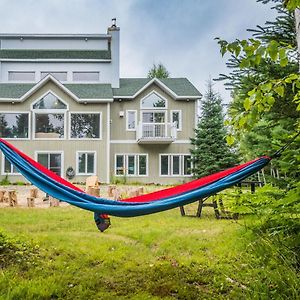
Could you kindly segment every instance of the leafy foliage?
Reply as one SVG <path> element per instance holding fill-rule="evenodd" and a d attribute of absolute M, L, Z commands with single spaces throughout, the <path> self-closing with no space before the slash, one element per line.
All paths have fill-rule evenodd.
<path fill-rule="evenodd" d="M 150 78 L 167 78 L 171 75 L 170 74 L 166 68 L 162 63 L 157 64 L 159 65 L 153 64 L 153 65 L 151 69 L 149 71 L 147 77 Z"/>
<path fill-rule="evenodd" d="M 237 158 L 230 150 L 225 140 L 226 134 L 226 130 L 224 126 L 224 117 L 222 111 L 222 106 L 221 99 L 213 90 L 211 80 L 208 83 L 208 88 L 204 99 L 202 102 L 202 110 L 201 117 L 195 130 L 195 138 L 191 138 L 191 144 L 195 147 L 190 150 L 192 163 L 193 166 L 192 171 L 195 177 L 201 177 L 226 168 L 231 166 L 236 162 Z"/>

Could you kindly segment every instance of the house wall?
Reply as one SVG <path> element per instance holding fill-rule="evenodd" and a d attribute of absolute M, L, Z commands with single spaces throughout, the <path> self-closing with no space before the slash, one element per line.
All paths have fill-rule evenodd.
<path fill-rule="evenodd" d="M 87 62 L 83 63 L 77 62 L 79 63 L 58 62 L 50 63 L 46 62 L 42 63 L 22 62 L 2 62 L 2 66 L 0 70 L 0 74 L 1 78 L 0 82 L 8 82 L 13 83 L 10 81 L 8 81 L 8 71 L 32 71 L 36 72 L 35 82 L 41 81 L 41 72 L 46 71 L 68 71 L 68 81 L 69 83 L 73 82 L 72 77 L 72 71 L 100 71 L 100 81 L 97 83 L 111 83 L 113 82 L 117 85 L 118 80 L 115 79 L 119 77 L 117 73 L 116 75 L 112 67 L 111 63 L 107 62 L 99 63 L 91 63 Z M 77 81 L 73 83 L 78 83 Z"/>
<path fill-rule="evenodd" d="M 150 93 L 154 91 L 162 96 L 167 99 L 168 104 L 167 115 L 167 122 L 171 122 L 171 110 L 181 110 L 182 118 L 182 131 L 177 131 L 177 140 L 187 140 L 194 135 L 195 121 L 195 117 L 196 113 L 195 108 L 195 101 L 193 100 L 188 102 L 184 100 L 176 100 L 173 98 L 159 87 L 157 85 L 153 84 L 144 91 L 134 99 L 130 100 L 122 100 L 121 102 L 116 99 L 111 107 L 111 122 L 112 126 L 111 133 L 111 140 L 136 140 L 136 131 L 126 131 L 126 110 L 137 110 L 137 115 L 138 123 L 141 119 L 141 111 L 140 106 L 141 100 Z M 120 117 L 119 114 L 120 111 L 124 111 L 124 117 Z"/>
<path fill-rule="evenodd" d="M 55 50 L 61 49 L 61 50 L 65 49 L 95 50 L 103 50 L 108 49 L 108 38 L 101 39 L 91 38 L 87 38 L 86 41 L 84 37 L 80 38 L 68 38 L 70 39 L 62 38 L 36 38 L 28 37 L 20 35 L 20 37 L 14 38 L 5 39 L 1 39 L 1 49 L 57 49 Z M 21 36 L 24 39 L 20 39 Z"/>
<path fill-rule="evenodd" d="M 52 92 L 69 105 L 69 110 L 66 119 L 66 123 L 69 127 L 69 112 L 102 112 L 102 140 L 69 140 L 69 131 L 67 126 L 67 136 L 66 139 L 53 140 L 36 140 L 32 139 L 33 121 L 32 113 L 30 118 L 31 136 L 30 140 L 20 140 L 12 139 L 8 141 L 31 157 L 35 159 L 35 151 L 63 151 L 64 162 L 63 165 L 63 177 L 65 177 L 66 169 L 71 166 L 76 170 L 76 151 L 82 151 L 86 150 L 91 151 L 96 151 L 96 174 L 98 175 L 101 182 L 107 182 L 108 151 L 107 143 L 108 139 L 107 130 L 107 108 L 108 104 L 105 103 L 101 104 L 80 104 L 74 100 L 54 84 L 49 82 L 32 95 L 25 101 L 22 103 L 17 103 L 13 104 L 9 103 L 1 103 L 0 112 L 23 112 L 31 111 L 31 104 L 39 99 L 49 91 Z M 10 175 L 9 177 L 12 182 L 25 180 L 22 176 Z M 77 176 L 71 181 L 75 182 L 85 182 L 86 176 Z M 1 159 L 0 163 L 2 164 L 3 160 Z M 3 174 L 0 175 L 3 179 Z"/>

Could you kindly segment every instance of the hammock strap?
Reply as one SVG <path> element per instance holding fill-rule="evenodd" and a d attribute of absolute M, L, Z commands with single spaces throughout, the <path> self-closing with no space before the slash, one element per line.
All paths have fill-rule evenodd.
<path fill-rule="evenodd" d="M 277 158 L 281 156 L 282 152 L 286 150 L 296 139 L 300 134 L 300 130 L 292 139 L 278 150 L 271 156 L 272 160 L 273 158 Z"/>

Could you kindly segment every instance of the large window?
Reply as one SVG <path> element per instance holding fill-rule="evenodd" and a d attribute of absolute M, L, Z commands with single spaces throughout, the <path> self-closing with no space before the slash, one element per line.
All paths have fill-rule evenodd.
<path fill-rule="evenodd" d="M 167 105 L 166 100 L 161 97 L 157 94 L 154 92 L 142 99 L 141 103 L 141 107 L 144 109 L 154 109 L 167 108 Z"/>
<path fill-rule="evenodd" d="M 94 152 L 77 152 L 77 158 L 76 156 L 77 164 L 77 174 L 80 175 L 95 175 L 96 173 L 96 153 Z"/>
<path fill-rule="evenodd" d="M 45 78 L 46 76 L 50 74 L 51 75 L 55 78 L 60 81 L 67 81 L 67 72 L 41 72 L 41 79 Z"/>
<path fill-rule="evenodd" d="M 35 80 L 35 72 L 19 71 L 9 71 L 8 74 L 8 80 L 11 81 L 25 81 L 34 82 Z"/>
<path fill-rule="evenodd" d="M 37 153 L 37 161 L 48 169 L 60 176 L 62 175 L 62 153 L 40 152 L 41 153 Z"/>
<path fill-rule="evenodd" d="M 186 154 L 161 154 L 160 157 L 160 176 L 190 176 L 191 174 L 191 156 Z"/>
<path fill-rule="evenodd" d="M 74 139 L 100 139 L 101 137 L 101 114 L 99 113 L 71 113 L 70 122 L 70 137 Z"/>
<path fill-rule="evenodd" d="M 73 72 L 73 81 L 86 82 L 92 82 L 99 81 L 100 79 L 100 73 L 98 72 Z"/>
<path fill-rule="evenodd" d="M 29 136 L 29 113 L 6 113 L 2 112 L 4 113 L 0 113 L 0 137 L 5 138 L 12 138 L 16 139 L 21 138 L 28 138 Z"/>
<path fill-rule="evenodd" d="M 20 175 L 20 174 L 15 166 L 12 164 L 10 162 L 7 158 L 3 156 L 2 163 L 2 174 L 5 175 Z"/>
<path fill-rule="evenodd" d="M 118 154 L 116 155 L 115 164 L 115 174 L 118 175 L 139 176 L 147 176 L 148 174 L 148 158 L 147 154 Z"/>
<path fill-rule="evenodd" d="M 65 138 L 65 114 L 67 109 L 67 105 L 50 92 L 34 104 L 33 103 L 34 117 L 35 138 L 42 139 L 58 139 Z"/>

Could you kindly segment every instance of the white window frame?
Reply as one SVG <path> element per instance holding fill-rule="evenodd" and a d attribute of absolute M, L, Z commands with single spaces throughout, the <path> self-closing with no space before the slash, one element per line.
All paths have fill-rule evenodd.
<path fill-rule="evenodd" d="M 23 70 L 24 71 L 20 70 L 21 71 L 17 70 L 8 70 L 7 75 L 7 82 L 12 83 L 31 83 L 36 81 L 37 72 L 32 70 L 27 70 L 29 71 Z M 9 79 L 10 73 L 34 73 L 34 79 L 32 80 L 11 80 Z"/>
<path fill-rule="evenodd" d="M 194 176 L 192 174 L 188 175 L 184 175 L 183 173 L 184 167 L 183 168 L 184 160 L 184 156 L 191 156 L 191 154 L 189 153 L 160 153 L 159 156 L 159 177 L 190 177 Z M 168 156 L 168 175 L 162 175 L 161 172 L 161 156 Z M 174 156 L 179 156 L 179 168 L 180 174 L 176 175 L 173 175 L 173 164 L 172 157 Z"/>
<path fill-rule="evenodd" d="M 97 152 L 95 151 L 91 151 L 79 150 L 81 151 L 76 151 L 76 175 L 81 176 L 87 176 L 96 175 L 97 173 Z M 94 154 L 94 172 L 92 173 L 80 173 L 79 170 L 79 154 Z M 85 167 L 87 171 L 87 158 L 86 160 L 86 164 Z"/>
<path fill-rule="evenodd" d="M 25 140 L 30 140 L 31 138 L 31 112 L 29 111 L 0 111 L 0 114 L 28 114 L 28 137 L 26 138 L 4 138 L 7 140 L 16 140 L 20 141 Z"/>
<path fill-rule="evenodd" d="M 127 177 L 148 177 L 149 171 L 149 157 L 148 153 L 116 153 L 114 159 L 114 175 L 118 177 L 126 176 Z M 117 156 L 122 156 L 124 157 L 125 173 L 123 174 L 117 174 L 117 170 L 116 166 L 117 160 Z M 139 175 L 139 156 L 146 156 L 146 174 L 144 175 Z M 133 174 L 128 174 L 128 156 L 134 156 L 135 164 L 135 173 Z"/>
<path fill-rule="evenodd" d="M 61 177 L 64 178 L 65 178 L 64 169 L 64 151 L 60 151 L 46 150 L 36 150 L 34 153 L 35 161 L 38 162 L 38 154 L 61 154 Z"/>
<path fill-rule="evenodd" d="M 5 173 L 5 168 L 4 170 L 5 164 L 5 156 L 6 155 L 2 154 L 2 160 L 1 171 L 1 175 L 19 176 L 22 174 L 18 172 L 6 172 Z M 11 163 L 10 162 L 11 166 L 11 171 L 13 170 L 13 164 Z"/>
<path fill-rule="evenodd" d="M 164 111 L 168 109 L 168 102 L 167 98 L 166 98 L 157 92 L 156 91 L 152 91 L 149 93 L 140 100 L 140 109 L 143 110 L 160 110 Z M 142 106 L 142 104 L 143 100 L 150 96 L 152 94 L 154 94 L 160 98 L 163 98 L 161 99 L 165 100 L 165 107 L 150 107 L 146 108 Z"/>
<path fill-rule="evenodd" d="M 80 70 L 79 71 L 73 70 L 72 73 L 72 82 L 79 83 L 98 83 L 100 82 L 101 74 L 100 74 L 101 72 L 97 70 L 91 71 L 93 70 L 88 71 L 84 71 Z M 98 75 L 99 75 L 97 80 L 92 81 L 80 80 L 82 81 L 76 80 L 75 82 L 74 77 L 74 73 L 98 73 Z"/>
<path fill-rule="evenodd" d="M 136 131 L 137 127 L 137 110 L 126 110 L 126 131 Z M 135 128 L 128 128 L 129 124 L 129 113 L 134 113 L 135 115 Z"/>
<path fill-rule="evenodd" d="M 63 100 L 55 93 L 51 90 L 49 90 L 31 104 L 31 109 L 33 117 L 32 119 L 33 123 L 32 134 L 32 139 L 35 140 L 45 140 L 49 141 L 54 140 L 66 140 L 67 138 L 67 127 L 68 122 L 67 117 L 67 113 L 69 109 L 69 105 Z M 36 135 L 36 114 L 63 114 L 64 116 L 64 137 L 62 138 L 36 138 L 35 133 Z M 50 93 L 54 96 L 64 104 L 66 105 L 66 109 L 34 109 L 33 106 L 49 93 Z"/>
<path fill-rule="evenodd" d="M 170 113 L 170 117 L 171 123 L 174 123 L 173 118 L 173 113 L 179 113 L 179 128 L 177 128 L 177 131 L 182 131 L 182 110 L 171 110 Z"/>
<path fill-rule="evenodd" d="M 95 112 L 84 111 L 80 112 L 74 111 L 70 111 L 68 115 L 69 117 L 68 132 L 69 140 L 84 141 L 90 140 L 88 141 L 102 140 L 102 112 Z M 99 129 L 100 133 L 99 134 L 99 138 L 71 138 L 71 115 L 73 114 L 99 114 L 100 116 L 100 120 Z M 108 118 L 109 120 L 109 115 Z"/>

